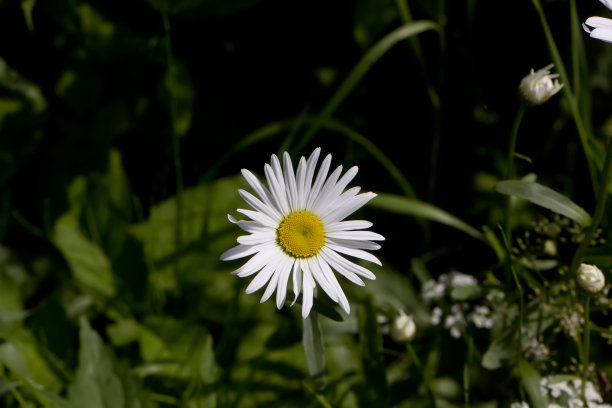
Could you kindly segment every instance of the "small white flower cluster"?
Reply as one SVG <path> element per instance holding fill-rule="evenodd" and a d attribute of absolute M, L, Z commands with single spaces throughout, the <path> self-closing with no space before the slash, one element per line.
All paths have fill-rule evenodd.
<path fill-rule="evenodd" d="M 550 354 L 550 350 L 548 346 L 544 343 L 534 336 L 532 336 L 524 329 L 523 336 L 523 356 L 529 361 L 537 363 L 543 363 L 547 361 Z"/>
<path fill-rule="evenodd" d="M 603 398 L 597 390 L 592 382 L 586 381 L 585 390 L 586 407 L 583 403 L 581 396 L 581 391 L 582 381 L 579 379 L 564 380 L 561 378 L 555 379 L 554 376 L 545 377 L 540 380 L 540 391 L 543 395 L 548 397 L 551 402 L 547 408 L 612 408 L 612 405 L 603 402 Z M 511 403 L 511 408 L 530 408 L 529 404 L 523 401 Z"/>
<path fill-rule="evenodd" d="M 490 329 L 493 323 L 491 317 L 491 312 L 488 306 L 484 305 L 477 305 L 473 307 L 467 302 L 463 301 L 452 304 L 449 311 L 445 314 L 441 306 L 437 306 L 433 307 L 431 321 L 433 325 L 439 325 L 443 322 L 444 328 L 450 331 L 451 336 L 455 338 L 459 338 L 470 322 L 477 328 L 485 328 Z M 428 304 L 437 303 L 443 300 L 447 294 L 456 288 L 471 286 L 478 286 L 478 282 L 473 276 L 454 271 L 448 274 L 443 274 L 439 276 L 437 280 L 430 280 L 423 285 L 421 295 L 423 300 Z"/>

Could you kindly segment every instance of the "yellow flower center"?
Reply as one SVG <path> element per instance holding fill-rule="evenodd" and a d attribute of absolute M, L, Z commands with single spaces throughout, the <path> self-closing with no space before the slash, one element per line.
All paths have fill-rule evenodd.
<path fill-rule="evenodd" d="M 277 235 L 278 243 L 285 252 L 292 256 L 299 258 L 307 258 L 317 254 L 325 243 L 324 227 L 322 222 L 317 216 L 306 210 L 292 212 L 283 219 L 277 230 Z"/>

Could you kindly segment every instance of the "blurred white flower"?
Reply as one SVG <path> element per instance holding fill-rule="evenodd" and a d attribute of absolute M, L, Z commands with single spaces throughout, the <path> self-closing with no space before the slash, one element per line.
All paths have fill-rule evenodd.
<path fill-rule="evenodd" d="M 583 23 L 583 27 L 586 32 L 590 34 L 591 37 L 608 42 L 612 42 L 612 21 L 611 19 L 595 16 L 594 17 L 590 17 Z M 605 5 L 608 9 L 612 10 L 612 0 L 600 0 L 601 3 Z"/>
<path fill-rule="evenodd" d="M 392 339 L 397 342 L 401 343 L 409 341 L 413 339 L 416 333 L 416 326 L 413 319 L 411 315 L 407 315 L 400 309 L 400 314 L 394 318 L 393 322 L 391 326 L 390 334 Z"/>
<path fill-rule="evenodd" d="M 485 328 L 490 329 L 493 324 L 491 317 L 491 313 L 488 307 L 483 305 L 479 305 L 474 308 L 473 312 L 469 316 L 469 317 L 473 324 L 478 328 Z"/>
<path fill-rule="evenodd" d="M 375 250 L 381 247 L 373 241 L 385 240 L 380 234 L 365 230 L 373 225 L 367 221 L 344 221 L 344 219 L 377 195 L 371 192 L 359 194 L 359 186 L 343 191 L 357 173 L 358 167 L 352 167 L 341 178 L 342 166 L 337 167 L 328 178 L 331 161 L 331 154 L 324 159 L 315 178 L 315 171 L 320 152 L 317 147 L 308 159 L 302 157 L 295 173 L 289 154 L 285 152 L 283 156 L 283 167 L 276 155 L 272 155 L 271 163 L 264 166 L 267 186 L 262 183 L 250 171 L 243 169 L 242 174 L 259 198 L 244 190 L 238 191 L 241 196 L 254 210 L 237 209 L 251 220 L 238 220 L 228 215 L 229 220 L 248 233 L 237 238 L 239 245 L 223 253 L 220 259 L 228 261 L 253 255 L 246 263 L 232 273 L 240 277 L 255 276 L 246 289 L 246 293 L 252 293 L 267 285 L 260 302 L 266 301 L 276 290 L 276 304 L 279 309 L 284 305 L 290 275 L 293 282 L 294 302 L 302 291 L 302 315 L 305 319 L 312 309 L 315 286 L 320 285 L 330 298 L 339 304 L 347 314 L 351 311 L 348 301 L 336 277 L 334 270 L 355 284 L 365 285 L 361 278 L 375 279 L 375 275 L 365 268 L 345 258 L 341 254 L 381 264 L 377 258 L 364 250 Z"/>
<path fill-rule="evenodd" d="M 604 288 L 605 284 L 605 279 L 604 275 L 600 269 L 596 266 L 587 264 L 581 264 L 577 272 L 577 277 L 576 277 L 578 285 L 584 290 L 590 294 L 596 294 Z"/>
<path fill-rule="evenodd" d="M 527 102 L 533 105 L 541 105 L 562 89 L 563 85 L 559 83 L 556 79 L 559 75 L 549 73 L 554 64 L 551 64 L 537 71 L 531 70 L 531 72 L 521 80 L 519 87 L 521 93 Z"/>

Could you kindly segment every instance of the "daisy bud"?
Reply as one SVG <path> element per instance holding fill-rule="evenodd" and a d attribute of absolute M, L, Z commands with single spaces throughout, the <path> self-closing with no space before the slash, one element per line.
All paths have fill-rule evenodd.
<path fill-rule="evenodd" d="M 585 291 L 590 294 L 596 294 L 602 290 L 605 285 L 605 279 L 604 275 L 601 270 L 597 267 L 593 265 L 581 264 L 577 272 L 577 282 L 580 287 Z"/>
<path fill-rule="evenodd" d="M 416 326 L 413 319 L 411 315 L 407 315 L 402 311 L 400 309 L 400 314 L 394 319 L 391 328 L 390 335 L 393 340 L 399 343 L 407 342 L 413 339 L 416 333 Z"/>
<path fill-rule="evenodd" d="M 532 68 L 530 73 L 522 79 L 519 88 L 521 94 L 527 102 L 533 105 L 541 105 L 562 89 L 563 84 L 559 84 L 556 78 L 560 75 L 556 74 L 550 74 L 550 70 L 553 66 L 553 63 L 535 72 Z"/>

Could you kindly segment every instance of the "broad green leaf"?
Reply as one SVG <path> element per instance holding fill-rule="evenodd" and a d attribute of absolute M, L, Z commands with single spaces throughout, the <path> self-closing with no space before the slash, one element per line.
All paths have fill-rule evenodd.
<path fill-rule="evenodd" d="M 24 329 L 20 329 L 17 331 L 13 331 L 11 340 L 0 344 L 0 365 L 5 365 L 11 371 L 23 378 L 33 382 L 43 388 L 53 392 L 59 392 L 62 386 L 61 382 L 50 367 L 45 359 L 40 353 L 35 337 L 28 331 Z"/>
<path fill-rule="evenodd" d="M 516 326 L 511 326 L 499 334 L 498 337 L 494 338 L 489 347 L 482 357 L 482 366 L 487 369 L 492 370 L 498 369 L 506 362 L 514 360 L 519 354 L 520 349 L 519 342 L 519 334 Z"/>
<path fill-rule="evenodd" d="M 310 313 L 303 321 L 303 344 L 307 367 L 317 389 L 322 389 L 326 386 L 325 367 L 325 351 L 322 331 L 318 319 L 318 314 L 312 309 Z"/>
<path fill-rule="evenodd" d="M 69 392 L 70 401 L 79 406 L 94 408 L 121 408 L 126 406 L 125 393 L 120 379 L 114 371 L 112 355 L 104 345 L 101 338 L 91 327 L 86 319 L 82 317 L 79 322 L 80 328 L 80 336 L 79 364 L 76 372 L 75 381 Z"/>
<path fill-rule="evenodd" d="M 573 220 L 585 227 L 589 226 L 591 222 L 591 217 L 587 212 L 567 197 L 553 190 L 534 181 L 520 180 L 507 180 L 499 182 L 496 186 L 496 191 L 505 194 L 522 198 Z"/>
<path fill-rule="evenodd" d="M 518 374 L 520 377 L 521 382 L 527 393 L 531 402 L 530 406 L 533 408 L 544 408 L 549 407 L 547 397 L 543 395 L 540 389 L 540 375 L 532 365 L 521 358 L 518 365 Z"/>
<path fill-rule="evenodd" d="M 421 218 L 441 223 L 459 230 L 477 239 L 484 240 L 483 234 L 479 231 L 463 221 L 449 213 L 431 204 L 412 198 L 407 198 L 402 196 L 384 193 L 381 193 L 369 203 L 370 206 L 390 212 Z"/>
<path fill-rule="evenodd" d="M 80 285 L 89 293 L 97 297 L 107 298 L 113 296 L 115 292 L 115 287 L 109 259 L 99 246 L 87 238 L 80 228 L 78 217 L 75 211 L 70 211 L 57 218 L 52 237 L 52 241 L 62 254 L 68 263 L 76 281 Z"/>

